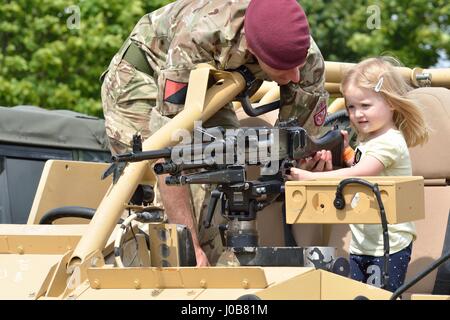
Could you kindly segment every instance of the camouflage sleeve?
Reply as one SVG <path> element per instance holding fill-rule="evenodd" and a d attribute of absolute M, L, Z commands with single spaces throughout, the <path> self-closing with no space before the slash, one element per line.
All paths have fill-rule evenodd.
<path fill-rule="evenodd" d="M 311 43 L 307 58 L 306 65 L 302 68 L 300 73 L 301 77 L 301 80 L 299 84 L 302 89 L 307 92 L 315 92 L 318 90 L 324 90 L 325 76 L 325 65 L 323 57 L 318 47 L 311 37 Z"/>
<path fill-rule="evenodd" d="M 157 80 L 159 89 L 158 104 L 158 110 L 165 116 L 175 115 L 180 112 L 184 107 L 187 92 L 190 73 L 199 63 L 207 63 L 216 68 L 217 66 L 209 51 L 199 49 L 198 45 L 193 41 L 185 40 L 195 38 L 196 34 L 183 33 L 176 36 L 171 43 L 167 54 L 166 63 L 162 68 Z"/>
<path fill-rule="evenodd" d="M 311 37 L 311 46 L 309 50 L 306 63 L 300 72 L 301 81 L 297 84 L 292 83 L 280 87 L 280 94 L 281 106 L 279 116 L 279 122 L 293 121 L 296 120 L 297 124 L 303 127 L 312 135 L 317 134 L 325 120 L 327 109 L 328 94 L 324 88 L 325 78 L 325 66 L 323 57 L 319 49 Z"/>
<path fill-rule="evenodd" d="M 173 115 L 181 111 L 184 107 L 184 103 L 190 71 L 199 63 L 207 63 L 218 69 L 223 70 L 238 64 L 246 50 L 232 50 L 240 38 L 246 4 L 224 1 L 205 1 L 203 2 L 193 2 L 187 5 L 195 9 L 177 20 L 176 27 L 172 32 L 174 35 L 167 48 L 165 63 L 158 78 L 158 85 L 161 90 L 158 100 L 160 104 L 159 109 L 163 115 Z"/>

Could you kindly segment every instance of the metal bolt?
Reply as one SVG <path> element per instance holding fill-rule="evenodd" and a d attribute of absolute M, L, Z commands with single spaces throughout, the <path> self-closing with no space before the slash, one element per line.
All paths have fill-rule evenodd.
<path fill-rule="evenodd" d="M 23 254 L 24 253 L 24 249 L 22 245 L 20 245 L 17 247 L 17 251 L 19 254 Z"/>
<path fill-rule="evenodd" d="M 134 283 L 135 290 L 136 289 L 140 289 L 141 287 L 141 285 L 139 279 L 135 279 L 133 283 Z"/>
<path fill-rule="evenodd" d="M 100 287 L 100 281 L 97 279 L 95 279 L 92 283 L 92 287 L 95 289 L 99 289 Z"/>
<path fill-rule="evenodd" d="M 245 278 L 242 282 L 242 286 L 244 289 L 248 289 L 250 286 L 249 281 L 246 279 Z"/>
<path fill-rule="evenodd" d="M 205 279 L 202 279 L 200 282 L 200 287 L 202 288 L 206 288 L 207 287 L 207 283 Z"/>

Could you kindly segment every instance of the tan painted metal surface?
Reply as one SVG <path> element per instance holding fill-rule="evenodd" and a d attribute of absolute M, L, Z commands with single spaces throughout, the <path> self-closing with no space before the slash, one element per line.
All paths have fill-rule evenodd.
<path fill-rule="evenodd" d="M 40 254 L 29 254 L 25 255 L 19 254 L 1 254 L 0 261 L 0 300 L 13 299 L 30 299 L 34 300 L 42 294 L 42 289 L 48 285 L 48 279 L 49 271 L 55 267 L 61 257 L 61 254 Z"/>
<path fill-rule="evenodd" d="M 316 270 L 312 268 L 297 268 L 300 269 L 305 269 L 305 272 L 297 275 L 291 275 L 288 280 L 276 282 L 268 288 L 255 293 L 255 294 L 263 299 L 302 300 L 336 300 L 353 299 L 358 296 L 362 295 L 372 300 L 385 299 L 389 299 L 392 294 L 391 292 L 368 285 L 340 276 L 321 270 Z"/>
<path fill-rule="evenodd" d="M 344 210 L 339 210 L 334 207 L 333 202 L 335 198 L 336 188 L 342 178 L 330 178 L 305 181 L 290 181 L 285 184 L 286 208 L 286 215 L 287 223 L 370 223 L 375 224 L 380 222 L 379 208 L 372 190 L 363 186 L 351 184 L 344 188 L 343 193 L 346 204 Z M 424 186 L 423 177 L 358 177 L 372 183 L 378 183 L 388 222 L 392 224 L 423 219 L 425 215 L 424 198 Z"/>
<path fill-rule="evenodd" d="M 62 254 L 74 248 L 83 234 L 88 229 L 86 225 L 22 225 L 4 224 L 0 226 L 0 253 L 21 254 Z"/>
<path fill-rule="evenodd" d="M 338 111 L 341 110 L 345 109 L 345 102 L 344 98 L 336 98 L 329 106 L 327 110 L 328 113 L 330 114 Z"/>
<path fill-rule="evenodd" d="M 102 299 L 106 293 L 109 299 L 155 299 L 174 300 L 181 299 L 185 300 L 236 299 L 245 294 L 253 294 L 264 300 L 268 299 L 273 300 L 332 300 L 353 299 L 358 296 L 362 295 L 372 300 L 383 299 L 389 299 L 392 293 L 324 271 L 311 268 L 289 267 L 272 267 L 204 268 L 200 269 L 194 268 L 127 268 L 119 270 L 107 266 L 100 268 L 88 268 L 88 279 L 91 288 L 83 288 L 72 293 L 75 299 Z"/>
<path fill-rule="evenodd" d="M 92 288 L 97 289 L 123 289 L 128 288 L 143 289 L 153 288 L 164 289 L 169 288 L 173 289 L 178 288 L 240 288 L 244 289 L 251 288 L 263 288 L 267 287 L 267 281 L 264 273 L 262 269 L 257 267 L 239 267 L 235 268 L 223 267 L 205 268 L 199 269 L 195 267 L 168 268 L 92 268 L 88 269 L 88 278 Z"/>
<path fill-rule="evenodd" d="M 109 166 L 105 163 L 93 163 L 74 161 L 49 160 L 45 164 L 32 206 L 27 224 L 38 224 L 43 215 L 48 211 L 57 207 L 70 206 L 80 206 L 90 208 L 97 208 L 98 205 L 112 181 L 110 177 L 104 180 L 100 179 L 103 172 Z M 68 224 L 79 223 L 87 223 L 86 219 L 59 219 L 56 223 L 64 223 Z M 65 189 L 67 192 L 60 192 Z"/>

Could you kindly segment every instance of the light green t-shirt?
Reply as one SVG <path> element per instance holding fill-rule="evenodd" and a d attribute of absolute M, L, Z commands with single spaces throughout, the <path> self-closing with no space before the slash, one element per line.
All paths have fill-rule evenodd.
<path fill-rule="evenodd" d="M 407 145 L 402 133 L 394 129 L 390 129 L 389 131 L 377 137 L 359 144 L 355 153 L 356 159 L 361 159 L 366 156 L 370 155 L 376 158 L 383 164 L 385 168 L 380 174 L 382 176 L 412 176 L 412 170 L 411 163 Z M 383 256 L 383 237 L 381 224 L 351 224 L 350 228 L 352 232 L 352 239 L 350 243 L 350 253 L 360 255 Z M 414 223 L 409 222 L 398 224 L 388 225 L 388 229 L 390 246 L 390 254 L 395 253 L 407 247 L 416 237 L 416 232 Z"/>

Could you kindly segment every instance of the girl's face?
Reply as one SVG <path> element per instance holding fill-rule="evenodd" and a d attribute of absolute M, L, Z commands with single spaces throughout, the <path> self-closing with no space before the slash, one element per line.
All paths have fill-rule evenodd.
<path fill-rule="evenodd" d="M 361 88 L 354 85 L 350 85 L 345 92 L 346 107 L 349 115 L 350 120 L 358 132 L 365 135 L 370 139 L 380 135 L 395 127 L 393 119 L 393 110 L 390 106 L 380 94 L 371 89 Z"/>

